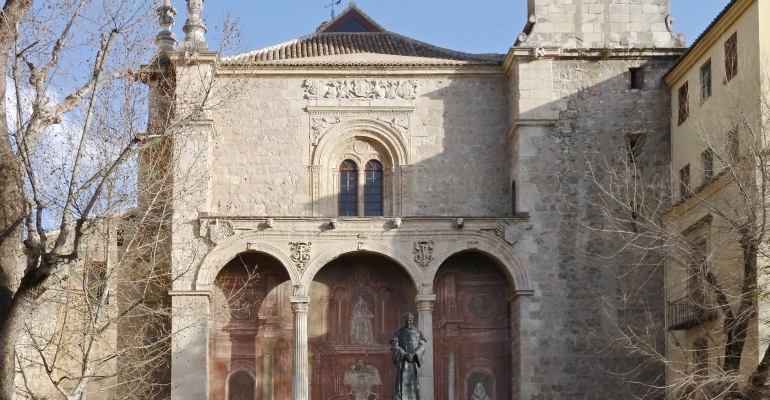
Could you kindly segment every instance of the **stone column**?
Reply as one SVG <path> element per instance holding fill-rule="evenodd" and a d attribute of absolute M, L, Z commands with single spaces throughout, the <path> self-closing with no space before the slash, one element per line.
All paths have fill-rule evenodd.
<path fill-rule="evenodd" d="M 263 391 L 263 400 L 273 400 L 274 396 L 274 384 L 273 380 L 274 358 L 274 350 L 278 340 L 274 338 L 263 338 L 261 342 L 263 353 L 263 375 L 262 379 Z"/>
<path fill-rule="evenodd" d="M 172 301 L 172 352 L 171 375 L 171 400 L 183 400 L 208 399 L 208 331 L 209 291 L 169 291 Z"/>
<path fill-rule="evenodd" d="M 447 387 L 447 400 L 457 400 L 456 391 L 457 358 L 457 350 L 453 348 L 450 351 L 448 355 L 448 364 Z"/>
<path fill-rule="evenodd" d="M 416 299 L 418 314 L 418 328 L 423 334 L 427 340 L 425 356 L 419 370 L 419 375 L 420 393 L 422 399 L 434 399 L 434 389 L 433 336 L 433 329 L 432 316 L 436 295 L 418 295 Z"/>
<path fill-rule="evenodd" d="M 512 355 L 512 398 L 527 399 L 538 393 L 538 385 L 530 379 L 535 373 L 537 362 L 536 358 L 538 343 L 536 337 L 536 332 L 539 328 L 540 321 L 531 319 L 530 314 L 533 297 L 531 292 L 521 292 L 513 296 L 510 300 L 511 305 Z"/>
<path fill-rule="evenodd" d="M 357 216 L 365 216 L 365 182 L 365 165 L 359 167 L 357 174 Z"/>
<path fill-rule="evenodd" d="M 292 310 L 294 317 L 294 321 L 293 328 L 294 332 L 293 339 L 293 367 L 292 390 L 292 400 L 309 400 L 309 365 L 307 335 L 307 316 L 310 296 L 291 296 Z"/>

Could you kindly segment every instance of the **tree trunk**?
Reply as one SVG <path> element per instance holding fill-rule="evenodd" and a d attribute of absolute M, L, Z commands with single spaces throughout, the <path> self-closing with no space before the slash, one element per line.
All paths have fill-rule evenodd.
<path fill-rule="evenodd" d="M 0 136 L 0 351 L 0 400 L 11 400 L 13 393 L 13 384 L 15 376 L 15 354 L 14 350 L 15 340 L 20 325 L 29 310 L 23 307 L 10 307 L 17 302 L 26 303 L 29 299 L 25 296 L 14 297 L 16 286 L 15 277 L 22 263 L 23 252 L 21 242 L 23 232 L 22 228 L 25 212 L 22 169 L 13 150 L 8 132 L 6 109 L 6 100 L 8 68 L 8 61 L 18 25 L 32 4 L 34 0 L 6 0 L 0 13 L 0 77 Z"/>

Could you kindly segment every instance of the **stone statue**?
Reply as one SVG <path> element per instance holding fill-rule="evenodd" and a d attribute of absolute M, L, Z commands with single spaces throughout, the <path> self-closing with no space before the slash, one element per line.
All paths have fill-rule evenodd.
<path fill-rule="evenodd" d="M 487 395 L 484 387 L 482 383 L 480 382 L 476 384 L 474 391 L 471 397 L 471 400 L 490 400 L 489 396 Z"/>
<path fill-rule="evenodd" d="M 355 400 L 368 400 L 374 386 L 382 384 L 379 372 L 375 366 L 371 365 L 364 365 L 363 361 L 359 360 L 357 363 L 347 368 L 344 376 L 343 383 L 351 388 L 351 392 L 354 396 Z"/>
<path fill-rule="evenodd" d="M 405 312 L 404 317 L 404 326 L 397 330 L 393 335 L 391 339 L 391 347 L 392 361 L 396 366 L 395 387 L 393 400 L 420 400 L 419 389 L 418 369 L 421 365 L 424 359 L 425 349 L 424 343 L 427 341 L 422 333 L 413 326 L 414 318 L 413 314 Z"/>
<path fill-rule="evenodd" d="M 372 320 L 374 316 L 369 310 L 363 294 L 359 294 L 357 302 L 353 310 L 350 325 L 350 334 L 351 342 L 355 344 L 362 344 L 366 345 L 373 344 L 374 340 L 372 326 Z"/>

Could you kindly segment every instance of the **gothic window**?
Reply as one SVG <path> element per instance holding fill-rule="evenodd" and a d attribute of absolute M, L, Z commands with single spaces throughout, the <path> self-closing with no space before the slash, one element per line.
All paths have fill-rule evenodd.
<path fill-rule="evenodd" d="M 365 184 L 364 188 L 365 204 L 365 216 L 383 216 L 383 168 L 381 163 L 375 160 L 371 160 L 366 164 L 365 173 Z"/>
<path fill-rule="evenodd" d="M 242 371 L 238 371 L 230 376 L 228 384 L 228 392 L 229 390 L 228 400 L 253 400 L 255 397 L 255 382 L 253 377 L 248 372 Z"/>
<path fill-rule="evenodd" d="M 339 216 L 357 216 L 357 175 L 358 171 L 357 166 L 352 160 L 346 160 L 341 163 L 339 172 L 340 176 L 339 209 Z"/>

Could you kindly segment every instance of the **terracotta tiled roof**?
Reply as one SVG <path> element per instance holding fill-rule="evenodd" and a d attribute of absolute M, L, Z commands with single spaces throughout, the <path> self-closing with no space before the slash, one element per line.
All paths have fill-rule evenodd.
<path fill-rule="evenodd" d="M 247 63 L 297 59 L 345 54 L 369 53 L 460 61 L 479 62 L 502 62 L 506 55 L 500 54 L 474 54 L 460 52 L 438 47 L 391 32 L 379 32 L 347 33 L 336 32 L 332 33 L 320 32 L 258 50 L 228 57 L 222 60 L 227 63 Z"/>

